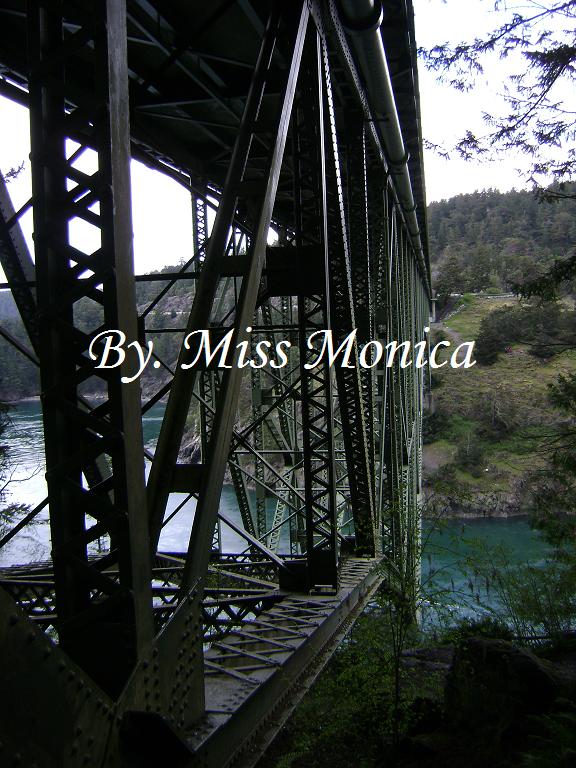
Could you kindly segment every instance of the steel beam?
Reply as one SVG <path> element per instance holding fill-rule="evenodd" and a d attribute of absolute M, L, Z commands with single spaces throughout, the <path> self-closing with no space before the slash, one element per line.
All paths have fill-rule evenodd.
<path fill-rule="evenodd" d="M 119 691 L 153 634 L 149 560 L 146 529 L 139 384 L 121 385 L 119 378 L 107 380 L 109 420 L 86 416 L 78 406 L 79 385 L 98 373 L 87 354 L 90 337 L 75 330 L 74 306 L 82 296 L 90 296 L 101 308 L 104 327 L 122 330 L 128 339 L 137 339 L 132 253 L 129 174 L 129 140 L 125 11 L 123 3 L 101 3 L 77 43 L 90 51 L 94 91 L 86 96 L 89 105 L 67 115 L 63 87 L 67 47 L 63 40 L 63 9 L 59 2 L 47 6 L 32 2 L 28 12 L 33 199 L 38 305 L 41 320 L 39 340 L 48 490 L 60 644 L 109 691 Z M 96 146 L 98 170 L 85 180 L 89 193 L 69 194 L 67 183 L 82 185 L 64 144 L 68 124 L 90 133 Z M 89 219 L 100 232 L 101 247 L 93 254 L 81 254 L 70 241 L 70 222 L 77 218 Z M 88 560 L 88 544 L 106 534 L 114 547 L 104 564 L 119 563 L 119 582 L 109 581 L 102 567 Z M 100 456 L 108 456 L 114 475 L 100 486 L 84 489 L 81 479 L 85 469 Z M 120 368 L 129 376 L 131 360 Z M 90 279 L 77 280 L 90 269 Z M 90 211 L 98 203 L 98 214 Z"/>
<path fill-rule="evenodd" d="M 22 12 L 8 20 L 15 40 L 28 27 L 29 73 L 1 28 L 2 89 L 30 87 L 36 273 L 19 243 L 18 218 L 0 192 L 0 254 L 24 319 L 38 338 L 25 353 L 38 352 L 42 379 L 53 562 L 0 571 L 0 681 L 13 699 L 21 677 L 28 708 L 16 706 L 0 739 L 22 764 L 70 765 L 169 764 L 223 766 L 233 758 L 249 763 L 248 741 L 258 756 L 385 573 L 404 580 L 418 578 L 422 374 L 383 362 L 372 371 L 358 369 L 358 346 L 372 339 L 421 341 L 427 314 L 428 269 L 416 251 L 353 55 L 335 2 L 182 4 L 162 10 L 145 0 L 66 3 L 22 0 Z M 177 271 L 153 277 L 166 283 L 137 316 L 132 264 L 128 162 L 130 145 L 137 156 L 171 175 L 192 193 L 193 256 Z M 143 407 L 137 385 L 119 383 L 133 361 L 114 371 L 98 370 L 86 352 L 93 337 L 106 327 L 123 329 L 128 341 L 162 332 L 179 345 L 184 334 L 207 328 L 214 343 L 231 330 L 233 350 L 239 344 L 290 339 L 293 355 L 285 369 L 262 368 L 248 378 L 238 366 L 220 372 L 212 365 L 183 370 L 197 351 L 184 349 L 175 367 L 157 356 L 159 380 Z M 304 367 L 318 355 L 307 343 L 312 331 L 331 329 L 336 347 L 356 327 L 350 368 Z M 193 498 L 197 505 L 186 553 L 157 553 L 160 530 Z M 145 496 L 141 416 L 165 396 L 169 398 Z M 184 328 L 157 322 L 173 287 L 186 287 L 190 313 Z M 201 424 L 201 462 L 178 459 L 190 412 Z M 100 246 L 90 253 L 72 235 L 78 220 L 98 231 Z M 237 498 L 238 515 L 219 507 L 227 466 Z M 220 523 L 244 540 L 238 552 L 224 552 Z M 98 319 L 88 331 L 78 326 L 78 309 L 89 302 Z M 96 384 L 105 396 L 93 409 L 82 403 L 85 388 Z M 42 509 L 42 504 L 5 535 L 0 544 L 22 533 Z M 91 469 L 96 461 L 109 463 L 111 474 L 95 478 Z M 97 170 L 87 173 L 79 158 L 91 154 Z M 22 738 L 42 716 L 37 739 Z M 185 493 L 167 516 L 170 493 Z M 96 553 L 91 545 L 102 536 L 106 552 Z M 376 557 L 346 559 L 353 549 Z M 267 245 L 271 225 L 279 243 Z"/>

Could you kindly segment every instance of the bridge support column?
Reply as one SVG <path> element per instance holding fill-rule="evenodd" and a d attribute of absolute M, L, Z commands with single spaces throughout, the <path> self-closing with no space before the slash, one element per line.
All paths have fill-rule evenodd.
<path fill-rule="evenodd" d="M 124 2 L 95 3 L 94 12 L 72 42 L 63 43 L 62 3 L 31 2 L 29 10 L 30 101 L 34 230 L 40 335 L 39 339 L 47 474 L 58 622 L 56 627 L 62 647 L 108 691 L 117 695 L 153 634 L 149 557 L 144 553 L 147 543 L 139 383 L 124 384 L 94 368 L 89 354 L 90 334 L 77 326 L 76 313 L 80 301 L 91 303 L 101 327 L 119 329 L 129 341 L 137 338 L 132 251 L 129 166 L 128 81 L 126 54 L 126 14 Z M 93 79 L 93 90 L 78 107 L 68 112 L 64 92 L 67 58 L 80 49 L 86 50 Z M 97 382 L 107 398 L 90 416 L 77 403 L 86 382 Z M 113 475 L 87 489 L 82 484 L 91 463 L 103 456 L 112 464 Z M 112 546 L 111 553 L 98 564 L 89 558 L 89 544 L 107 536 Z M 76 234 L 79 227 L 89 227 L 93 235 L 93 252 L 81 250 Z M 133 360 L 125 360 L 120 373 L 130 377 Z"/>

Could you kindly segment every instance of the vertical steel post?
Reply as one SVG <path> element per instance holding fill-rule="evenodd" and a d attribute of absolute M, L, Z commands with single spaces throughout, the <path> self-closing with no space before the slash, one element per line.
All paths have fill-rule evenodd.
<path fill-rule="evenodd" d="M 120 376 L 131 376 L 134 360 L 128 358 L 113 374 L 103 376 L 87 353 L 91 337 L 75 327 L 75 303 L 86 295 L 100 307 L 103 328 L 121 330 L 130 341 L 138 338 L 132 252 L 132 231 L 130 201 L 128 99 L 125 2 L 97 2 L 82 39 L 92 63 L 94 92 L 84 94 L 86 101 L 68 113 L 64 98 L 67 59 L 63 36 L 62 3 L 30 2 L 28 17 L 30 72 L 30 103 L 35 250 L 40 322 L 40 356 L 43 410 L 58 632 L 62 647 L 108 691 L 118 693 L 153 634 L 150 561 L 145 516 L 144 466 L 139 383 L 121 384 Z M 85 131 L 96 153 L 98 169 L 91 177 L 75 169 L 66 144 L 67 130 L 77 136 Z M 84 253 L 71 244 L 70 222 L 77 218 L 88 221 L 100 231 L 100 247 L 93 253 Z M 107 400 L 88 416 L 78 404 L 79 387 L 92 376 L 103 380 Z M 108 456 L 113 475 L 86 490 L 82 479 L 94 460 Z M 88 558 L 90 542 L 107 535 L 113 548 L 100 564 Z M 117 563 L 118 579 L 111 578 L 103 569 Z"/>

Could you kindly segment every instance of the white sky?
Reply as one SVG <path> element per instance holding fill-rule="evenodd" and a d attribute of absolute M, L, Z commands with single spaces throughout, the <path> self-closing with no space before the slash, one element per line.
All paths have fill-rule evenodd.
<path fill-rule="evenodd" d="M 184 188 L 173 180 L 136 162 L 131 163 L 135 267 L 137 274 L 167 265 L 176 265 L 181 260 L 188 260 L 192 254 L 191 206 L 190 197 Z M 30 150 L 28 110 L 0 96 L 0 168 L 4 172 L 25 162 L 25 169 L 8 187 L 16 210 L 30 197 L 31 187 L 29 156 Z M 83 248 L 98 247 L 88 224 L 84 225 L 81 232 L 77 226 L 76 234 Z M 29 211 L 22 219 L 22 227 L 27 240 L 31 245 L 32 215 Z M 84 167 L 89 170 L 89 158 L 84 158 Z M 0 269 L 1 280 L 5 279 Z"/>
<path fill-rule="evenodd" d="M 187 260 L 192 253 L 190 200 L 187 192 L 175 181 L 132 161 L 133 230 L 136 273 L 141 273 Z M 457 141 L 469 129 L 480 135 L 486 130 L 481 118 L 482 111 L 497 111 L 503 78 L 510 65 L 495 60 L 474 90 L 468 93 L 461 93 L 437 82 L 434 75 L 421 66 L 419 72 L 423 129 L 424 137 L 434 143 L 449 146 Z M 516 157 L 500 157 L 497 162 L 467 162 L 454 156 L 448 161 L 427 150 L 425 157 L 427 196 L 428 202 L 491 187 L 502 191 L 525 187 L 525 179 L 515 171 L 522 161 Z M 446 3 L 441 0 L 415 0 L 417 45 L 428 47 L 446 40 L 453 42 L 479 35 L 498 24 L 498 19 L 492 11 L 493 3 L 488 0 L 456 0 Z M 29 130 L 27 110 L 0 97 L 0 169 L 4 172 L 24 161 L 25 168 L 22 174 L 10 184 L 10 193 L 17 208 L 30 197 L 29 150 Z M 93 240 L 87 224 L 83 231 L 76 229 L 76 236 L 84 247 Z M 22 224 L 26 238 L 31 243 L 31 212 L 23 218 Z M 0 281 L 5 279 L 0 269 Z"/>
<path fill-rule="evenodd" d="M 511 56 L 504 62 L 495 56 L 490 60 L 483 59 L 484 71 L 472 91 L 462 92 L 437 82 L 435 73 L 428 71 L 421 63 L 419 73 L 423 136 L 433 143 L 447 147 L 453 146 L 469 130 L 479 137 L 488 131 L 482 119 L 482 112 L 498 113 L 505 110 L 501 97 L 505 75 L 523 66 L 522 58 Z M 526 177 L 522 170 L 522 165 L 526 170 L 526 159 L 518 155 L 500 155 L 496 161 L 466 161 L 452 153 L 449 162 L 431 151 L 425 151 L 425 171 L 428 202 L 448 198 L 457 194 L 492 188 L 502 191 L 526 188 Z M 416 37 L 418 46 L 428 48 L 448 41 L 453 44 L 465 40 L 471 40 L 499 26 L 503 21 L 502 15 L 495 13 L 493 0 L 458 0 L 451 2 L 440 0 L 414 0 Z M 520 0 L 516 5 L 519 10 L 527 10 Z"/>

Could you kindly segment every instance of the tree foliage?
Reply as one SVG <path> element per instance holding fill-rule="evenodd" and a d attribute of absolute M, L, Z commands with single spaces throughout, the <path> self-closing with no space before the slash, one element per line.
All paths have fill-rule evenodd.
<path fill-rule="evenodd" d="M 576 0 L 527 0 L 521 5 L 510 5 L 504 0 L 485 1 L 483 5 L 493 7 L 502 21 L 487 34 L 452 45 L 447 42 L 436 44 L 432 48 L 419 50 L 427 68 L 437 73 L 440 79 L 461 90 L 473 88 L 477 76 L 483 74 L 487 63 L 494 56 L 508 60 L 510 73 L 505 83 L 504 108 L 501 114 L 483 113 L 488 132 L 482 137 L 468 130 L 454 148 L 463 158 L 470 159 L 500 151 L 519 150 L 530 159 L 530 180 L 542 189 L 542 179 L 563 182 L 574 178 L 576 165 L 574 135 L 576 128 Z M 551 193 L 543 192 L 547 198 L 575 197 L 574 191 L 557 188 Z"/>
<path fill-rule="evenodd" d="M 557 428 L 552 435 L 547 446 L 550 458 L 548 468 L 533 477 L 530 483 L 530 489 L 532 501 L 531 512 L 534 525 L 543 531 L 548 540 L 557 547 L 576 547 L 576 432 L 575 428 L 576 400 L 576 373 L 560 374 L 557 381 L 549 387 L 549 398 L 552 405 L 569 418 Z"/>
<path fill-rule="evenodd" d="M 19 176 L 24 169 L 24 161 L 17 166 L 11 167 L 5 171 L 0 171 L 0 177 L 5 181 L 3 182 L 9 183 Z"/>
<path fill-rule="evenodd" d="M 540 358 L 550 358 L 563 351 L 574 348 L 576 341 L 576 311 L 564 308 L 556 301 L 503 307 L 492 312 L 482 321 L 476 341 L 475 352 L 477 361 L 482 364 L 489 365 L 495 362 L 499 354 L 504 352 L 511 344 L 518 343 L 528 346 L 530 354 Z"/>
<path fill-rule="evenodd" d="M 560 200 L 554 205 L 541 205 L 531 192 L 515 191 L 504 193 L 492 190 L 456 196 L 448 200 L 431 203 L 428 208 L 429 234 L 435 290 L 439 296 L 457 293 L 485 291 L 506 292 L 514 286 L 529 286 L 530 282 L 544 278 L 555 265 L 576 259 L 571 255 L 576 241 L 576 221 L 571 200 Z M 568 187 L 576 190 L 576 185 Z"/>

